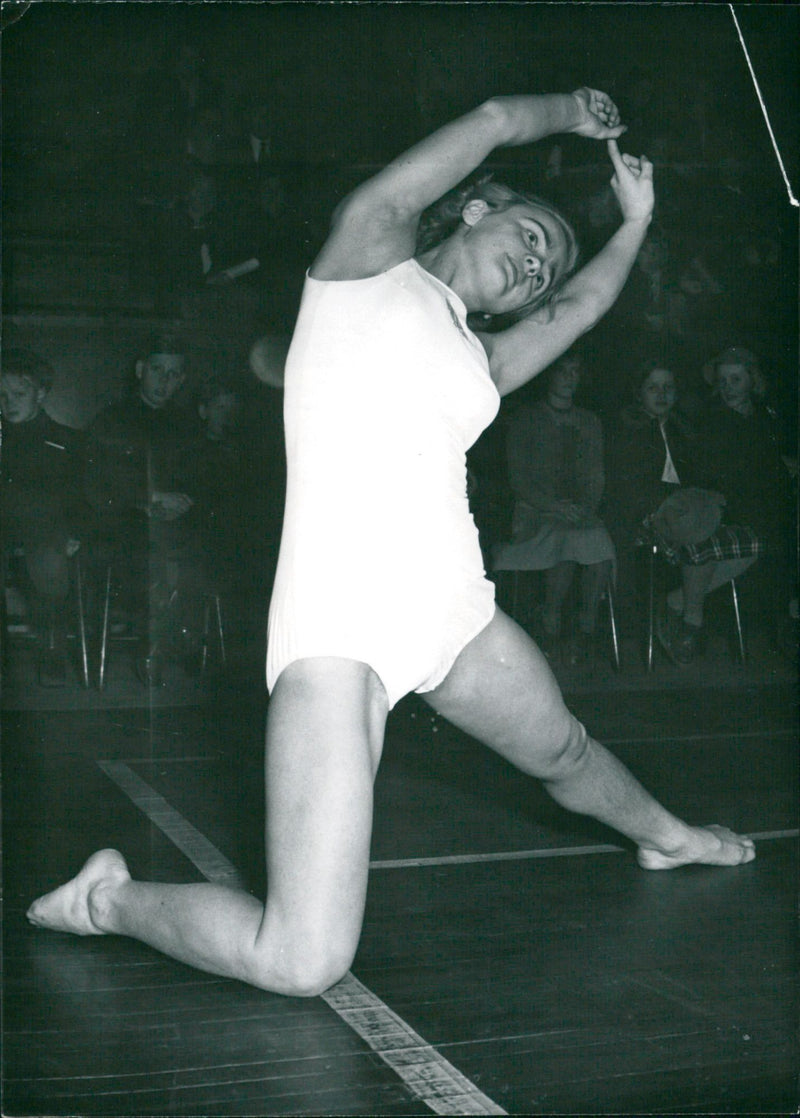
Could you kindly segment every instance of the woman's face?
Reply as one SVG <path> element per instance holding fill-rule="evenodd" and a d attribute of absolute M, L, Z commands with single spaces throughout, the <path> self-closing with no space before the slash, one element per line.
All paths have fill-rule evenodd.
<path fill-rule="evenodd" d="M 725 406 L 735 410 L 740 410 L 749 404 L 752 390 L 752 377 L 746 366 L 739 364 L 723 364 L 717 368 L 717 385 L 720 397 Z"/>
<path fill-rule="evenodd" d="M 663 419 L 668 416 L 676 400 L 676 392 L 674 376 L 671 371 L 664 369 L 653 369 L 642 385 L 640 391 L 640 400 L 645 411 L 654 418 Z"/>
<path fill-rule="evenodd" d="M 462 241 L 462 255 L 456 288 L 470 310 L 493 314 L 500 314 L 518 310 L 540 299 L 564 270 L 569 250 L 566 235 L 561 225 L 552 215 L 532 205 L 516 204 L 501 212 L 486 210 L 473 220 L 465 218 L 467 228 Z"/>

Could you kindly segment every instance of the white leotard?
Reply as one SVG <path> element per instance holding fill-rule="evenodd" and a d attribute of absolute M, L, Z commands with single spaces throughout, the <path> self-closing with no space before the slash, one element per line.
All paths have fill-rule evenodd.
<path fill-rule="evenodd" d="M 431 690 L 443 680 L 462 648 L 492 620 L 495 587 L 485 576 L 477 532 L 466 498 L 466 451 L 498 413 L 499 399 L 482 345 L 466 325 L 466 309 L 457 295 L 411 259 L 376 277 L 350 281 L 321 281 L 308 277 L 286 366 L 284 411 L 288 470 L 286 505 L 279 561 L 270 608 L 267 677 L 270 690 L 285 666 L 303 657 L 344 657 L 368 663 L 382 680 L 392 707 L 407 692 Z"/>

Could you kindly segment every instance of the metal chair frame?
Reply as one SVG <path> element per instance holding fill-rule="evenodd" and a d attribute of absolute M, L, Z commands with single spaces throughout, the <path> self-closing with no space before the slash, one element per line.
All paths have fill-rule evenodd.
<path fill-rule="evenodd" d="M 220 594 L 215 589 L 204 594 L 203 609 L 203 627 L 201 639 L 201 651 L 200 672 L 202 677 L 206 672 L 210 647 L 211 621 L 213 614 L 221 662 L 227 664 L 225 637 Z M 105 686 L 109 639 L 110 602 L 113 573 L 113 563 L 108 563 L 106 569 L 100 642 L 98 676 L 98 689 L 102 691 Z"/>
<path fill-rule="evenodd" d="M 649 556 L 648 565 L 648 625 L 647 648 L 647 671 L 652 673 L 654 664 L 655 599 L 655 562 L 659 551 L 657 542 L 650 540 L 647 544 Z M 735 579 L 730 579 L 730 585 L 735 621 L 739 658 L 742 665 L 747 664 L 747 658 L 742 626 L 737 586 Z"/>
<path fill-rule="evenodd" d="M 607 606 L 614 664 L 615 670 L 619 673 L 621 665 L 614 599 L 612 583 L 609 578 L 603 593 Z M 522 572 L 518 569 L 496 569 L 494 573 L 495 577 L 513 574 L 512 593 L 512 613 L 516 615 L 519 597 L 519 577 Z"/>
<path fill-rule="evenodd" d="M 89 674 L 88 645 L 84 599 L 83 576 L 80 548 L 69 556 L 74 575 L 74 581 L 71 580 L 71 588 L 74 592 L 77 621 L 77 634 L 80 650 L 80 670 L 83 686 L 88 689 L 90 685 Z M 2 569 L 2 590 L 4 595 L 8 572 L 4 562 Z M 13 554 L 24 557 L 24 549 L 17 549 Z M 5 606 L 3 606 L 3 624 L 6 625 L 5 612 Z"/>

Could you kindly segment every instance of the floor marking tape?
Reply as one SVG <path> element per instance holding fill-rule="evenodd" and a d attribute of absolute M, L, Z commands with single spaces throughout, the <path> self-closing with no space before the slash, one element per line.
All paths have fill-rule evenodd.
<path fill-rule="evenodd" d="M 541 848 L 526 850 L 508 851 L 478 854 L 450 855 L 390 860 L 378 860 L 370 862 L 370 869 L 398 869 L 434 866 L 551 858 L 627 852 L 625 847 L 609 844 L 598 844 L 584 846 Z M 800 833 L 799 829 L 790 829 L 752 833 L 746 836 L 756 841 L 798 837 Z"/>
<path fill-rule="evenodd" d="M 788 736 L 797 737 L 798 732 L 797 727 L 766 730 L 724 732 L 678 736 L 670 734 L 662 734 L 658 736 L 650 737 L 635 736 L 637 737 L 615 739 L 603 737 L 602 741 L 604 745 L 609 746 L 639 744 L 652 744 L 669 745 L 677 743 L 712 741 L 724 739 L 728 741 L 751 738 L 761 738 L 765 739 Z"/>
<path fill-rule="evenodd" d="M 349 972 L 343 980 L 322 995 L 324 1001 L 402 1080 L 415 1097 L 436 1114 L 449 1115 L 507 1114 L 398 1016 L 379 998 Z M 181 851 L 209 881 L 241 888 L 241 879 L 236 867 L 174 808 L 124 763 L 112 761 L 97 761 L 99 767 L 131 800 Z"/>
<path fill-rule="evenodd" d="M 217 848 L 160 795 L 125 764 L 118 761 L 97 761 L 99 767 L 131 800 L 178 848 L 197 868 L 207 879 L 235 887 L 241 887 L 240 877 L 234 866 L 220 854 Z"/>
<path fill-rule="evenodd" d="M 555 848 L 543 848 L 524 850 L 495 852 L 479 854 L 447 855 L 436 857 L 424 857 L 390 860 L 377 860 L 370 862 L 370 869 L 391 869 L 408 868 L 454 864 L 471 864 L 475 863 L 578 856 L 605 853 L 617 853 L 624 852 L 624 847 L 608 844 L 596 844 L 598 845 Z"/>

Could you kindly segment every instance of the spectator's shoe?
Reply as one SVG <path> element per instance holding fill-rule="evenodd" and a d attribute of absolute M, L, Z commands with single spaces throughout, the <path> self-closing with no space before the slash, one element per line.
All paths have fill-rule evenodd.
<path fill-rule="evenodd" d="M 669 615 L 664 617 L 660 617 L 657 622 L 657 634 L 659 642 L 673 664 L 680 667 L 689 666 L 693 661 L 698 648 L 701 631 L 700 627 L 689 625 L 682 618 L 673 620 Z"/>
<path fill-rule="evenodd" d="M 65 686 L 66 682 L 66 656 L 63 650 L 59 648 L 47 648 L 41 654 L 38 667 L 38 675 L 40 687 L 57 688 Z"/>

